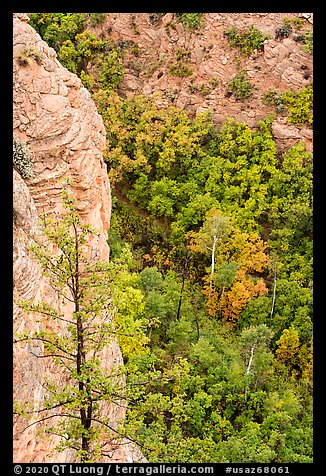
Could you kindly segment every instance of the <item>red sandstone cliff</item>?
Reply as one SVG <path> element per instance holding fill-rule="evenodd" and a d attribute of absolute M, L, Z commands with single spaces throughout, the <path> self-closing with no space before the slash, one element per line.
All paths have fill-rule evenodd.
<path fill-rule="evenodd" d="M 108 13 L 104 23 L 96 27 L 96 32 L 117 41 L 133 42 L 138 48 L 138 55 L 133 54 L 130 48 L 125 48 L 124 66 L 127 71 L 120 87 L 120 93 L 129 96 L 139 93 L 155 97 L 157 103 L 163 107 L 172 104 L 193 114 L 197 111 L 211 109 L 216 124 L 222 124 L 230 116 L 253 127 L 257 125 L 257 121 L 269 115 L 274 109 L 264 104 L 263 97 L 266 92 L 272 89 L 281 92 L 303 88 L 312 80 L 313 72 L 312 55 L 303 51 L 301 44 L 295 41 L 295 32 L 288 38 L 275 39 L 275 30 L 282 26 L 285 18 L 300 18 L 304 21 L 303 30 L 311 29 L 313 24 L 313 13 L 203 13 L 200 29 L 188 30 L 169 13 L 153 22 L 149 13 Z M 231 48 L 223 32 L 233 26 L 242 31 L 253 25 L 271 38 L 265 41 L 263 51 L 255 51 L 248 57 L 240 57 L 238 48 Z M 299 127 L 288 123 L 285 117 L 278 116 L 273 123 L 273 133 L 279 145 L 287 147 L 299 140 L 305 141 L 309 149 L 312 147 L 312 131 L 307 126 Z M 238 72 L 240 67 L 245 69 L 254 88 L 252 97 L 247 101 L 237 101 L 233 96 L 227 97 L 228 83 Z M 179 49 L 190 53 L 186 63 L 192 72 L 191 76 L 182 78 L 171 75 L 169 71 L 171 64 L 176 64 L 176 53 Z"/>

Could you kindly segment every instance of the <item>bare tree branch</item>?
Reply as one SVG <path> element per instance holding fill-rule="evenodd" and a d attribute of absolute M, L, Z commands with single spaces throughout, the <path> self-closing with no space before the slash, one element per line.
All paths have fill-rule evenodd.
<path fill-rule="evenodd" d="M 33 337 L 28 336 L 17 339 L 14 339 L 14 344 L 17 343 L 24 341 L 36 340 L 47 343 L 55 347 L 61 351 L 69 356 L 70 356 L 71 360 L 74 360 L 76 357 L 76 355 L 71 353 L 64 349 L 56 343 L 51 341 L 48 339 L 41 337 Z M 63 357 L 66 358 L 69 360 L 69 357 Z"/>

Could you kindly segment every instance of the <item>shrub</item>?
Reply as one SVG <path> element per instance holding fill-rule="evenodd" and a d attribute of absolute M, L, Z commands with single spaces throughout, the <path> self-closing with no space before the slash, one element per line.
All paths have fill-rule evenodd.
<path fill-rule="evenodd" d="M 180 48 L 176 50 L 176 59 L 178 63 L 170 65 L 169 70 L 170 74 L 181 77 L 187 77 L 191 75 L 193 73 L 191 69 L 185 64 L 183 64 L 188 62 L 191 55 L 190 51 Z"/>
<path fill-rule="evenodd" d="M 262 50 L 265 40 L 270 38 L 270 36 L 264 34 L 258 29 L 251 25 L 246 31 L 242 32 L 238 32 L 236 28 L 232 27 L 224 32 L 224 36 L 228 39 L 231 47 L 239 47 L 243 55 L 248 56 L 255 50 Z"/>
<path fill-rule="evenodd" d="M 163 16 L 166 14 L 164 13 L 149 13 L 149 19 L 152 24 L 158 23 Z"/>
<path fill-rule="evenodd" d="M 275 106 L 276 112 L 281 114 L 285 111 L 285 107 L 281 98 L 275 91 L 270 91 L 266 92 L 263 98 L 263 103 L 270 106 Z"/>
<path fill-rule="evenodd" d="M 188 89 L 191 94 L 194 94 L 198 92 L 198 87 L 192 82 L 188 84 Z"/>
<path fill-rule="evenodd" d="M 172 35 L 171 34 L 171 29 L 174 30 L 176 30 L 176 26 L 172 21 L 171 23 L 170 21 L 165 24 L 165 29 L 168 36 Z"/>
<path fill-rule="evenodd" d="M 130 51 L 132 55 L 133 53 L 133 55 L 138 57 L 140 54 L 140 50 L 139 46 L 136 42 L 132 42 L 131 46 L 130 47 Z"/>
<path fill-rule="evenodd" d="M 312 85 L 311 85 L 304 88 L 300 91 L 290 91 L 283 93 L 280 97 L 282 101 L 288 108 L 288 112 L 289 116 L 288 121 L 296 125 L 300 126 L 305 123 L 312 124 L 313 122 L 313 110 L 312 112 L 313 94 Z"/>
<path fill-rule="evenodd" d="M 275 30 L 275 38 L 284 38 L 289 37 L 292 32 L 293 28 L 292 29 L 293 26 L 296 30 L 300 30 L 303 27 L 305 20 L 297 17 L 289 18 L 285 17 L 283 21 L 283 25 Z M 298 35 L 293 38 L 296 41 L 302 41 L 301 38 L 304 35 Z"/>
<path fill-rule="evenodd" d="M 269 91 L 264 95 L 263 102 L 267 105 L 274 105 L 277 113 L 284 113 L 287 108 L 288 122 L 300 126 L 305 123 L 312 124 L 313 120 L 312 102 L 313 96 L 312 86 L 310 85 L 300 91 L 288 91 L 282 94 L 278 94 L 274 91 Z"/>
<path fill-rule="evenodd" d="M 185 50 L 181 48 L 180 48 L 176 50 L 176 60 L 179 61 L 188 61 L 191 55 L 191 52 L 187 50 Z"/>
<path fill-rule="evenodd" d="M 152 64 L 150 64 L 148 69 L 146 73 L 147 78 L 148 77 L 151 77 L 153 74 L 156 69 L 157 71 L 157 68 L 161 65 L 161 61 L 156 61 Z"/>
<path fill-rule="evenodd" d="M 298 34 L 294 36 L 293 39 L 294 41 L 299 42 L 303 42 L 305 40 L 305 36 L 302 34 Z"/>
<path fill-rule="evenodd" d="M 295 18 L 291 18 L 290 21 L 295 28 L 297 29 L 301 29 L 303 26 L 305 22 L 306 21 L 302 18 L 294 17 Z"/>
<path fill-rule="evenodd" d="M 126 49 L 129 45 L 129 41 L 121 38 L 119 38 L 116 44 L 117 48 L 118 51 L 121 52 Z M 136 44 L 135 42 L 134 44 Z"/>
<path fill-rule="evenodd" d="M 29 148 L 16 137 L 13 137 L 13 166 L 16 171 L 20 174 L 22 178 L 32 178 L 34 175 L 32 171 L 32 166 L 34 161 L 33 159 L 33 155 Z"/>
<path fill-rule="evenodd" d="M 131 16 L 130 27 L 133 31 L 133 33 L 139 35 L 140 33 L 139 29 L 136 23 L 136 15 L 134 14 L 132 15 Z"/>
<path fill-rule="evenodd" d="M 106 14 L 104 13 L 88 13 L 89 17 L 90 25 L 94 27 L 99 24 L 104 23 L 104 22 L 106 18 Z"/>
<path fill-rule="evenodd" d="M 286 23 L 284 23 L 281 27 L 277 28 L 275 32 L 275 37 L 276 39 L 280 38 L 284 38 L 289 37 L 292 32 L 292 28 L 290 24 Z"/>
<path fill-rule="evenodd" d="M 209 86 L 205 84 L 201 84 L 199 87 L 199 93 L 203 96 L 205 97 L 206 96 L 211 93 L 211 87 L 209 87 Z"/>
<path fill-rule="evenodd" d="M 131 69 L 139 76 L 139 73 L 142 71 L 143 67 L 141 63 L 139 62 L 133 61 L 129 61 L 127 66 Z"/>
<path fill-rule="evenodd" d="M 312 53 L 313 49 L 313 30 L 311 29 L 307 31 L 306 31 L 304 35 L 303 45 L 302 47 L 304 50 L 305 51 L 309 53 Z"/>
<path fill-rule="evenodd" d="M 251 84 L 247 78 L 246 74 L 243 70 L 231 80 L 228 85 L 228 90 L 233 93 L 237 101 L 238 100 L 243 100 L 247 99 L 251 96 L 253 88 L 252 84 Z"/>
<path fill-rule="evenodd" d="M 210 86 L 214 89 L 219 83 L 219 82 L 218 78 L 214 77 L 211 77 L 209 80 L 209 82 Z"/>
<path fill-rule="evenodd" d="M 169 72 L 174 76 L 182 77 L 182 78 L 186 77 L 191 76 L 193 72 L 190 68 L 183 64 L 176 64 L 178 65 L 172 64 L 169 68 Z"/>
<path fill-rule="evenodd" d="M 202 13 L 176 13 L 176 16 L 186 29 L 196 29 L 200 27 Z"/>
<path fill-rule="evenodd" d="M 16 54 L 16 58 L 19 64 L 19 65 L 24 66 L 31 65 L 34 60 L 39 66 L 42 62 L 43 57 L 40 51 L 33 47 L 24 47 Z"/>

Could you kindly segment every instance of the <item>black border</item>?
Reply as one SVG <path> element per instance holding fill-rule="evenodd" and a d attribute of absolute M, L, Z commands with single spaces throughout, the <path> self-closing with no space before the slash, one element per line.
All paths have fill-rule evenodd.
<path fill-rule="evenodd" d="M 12 424 L 13 382 L 12 376 L 13 360 L 12 342 L 13 338 L 12 316 L 13 298 L 12 294 L 13 286 L 13 267 L 12 252 L 13 246 L 12 223 L 12 170 L 12 111 L 13 107 L 12 78 L 12 14 L 6 11 L 1 17 L 3 19 L 0 30 L 1 37 L 1 67 L 2 71 L 1 78 L 2 82 L 0 90 L 3 120 L 2 124 L 1 139 L 2 145 L 1 149 L 2 165 L 1 175 L 2 183 L 0 188 L 1 192 L 1 213 L 2 217 L 1 238 L 2 245 L 0 254 L 1 266 L 0 274 L 1 278 L 1 290 L 3 298 L 1 300 L 1 316 L 0 347 L 1 351 L 0 358 L 1 394 L 0 416 L 2 439 L 0 457 L 0 461 L 4 463 L 4 473 L 11 474 L 10 465 L 12 459 L 13 433 Z"/>

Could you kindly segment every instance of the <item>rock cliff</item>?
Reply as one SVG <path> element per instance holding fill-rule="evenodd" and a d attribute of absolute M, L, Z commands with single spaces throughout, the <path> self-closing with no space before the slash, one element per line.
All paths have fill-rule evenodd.
<path fill-rule="evenodd" d="M 14 94 L 13 115 L 14 135 L 27 145 L 34 155 L 33 177 L 25 180 L 14 170 L 14 197 L 13 201 L 14 215 L 14 258 L 13 263 L 14 285 L 14 299 L 42 300 L 57 308 L 69 304 L 59 302 L 59 298 L 41 273 L 40 265 L 32 258 L 28 245 L 39 238 L 38 223 L 39 213 L 44 212 L 58 216 L 62 213 L 61 188 L 57 181 L 63 177 L 71 177 L 73 181 L 70 192 L 77 198 L 79 213 L 83 220 L 99 230 L 98 236 L 89 245 L 89 254 L 100 259 L 108 259 L 107 230 L 109 226 L 111 205 L 110 186 L 102 156 L 105 145 L 105 128 L 89 93 L 78 78 L 63 68 L 56 58 L 56 54 L 27 23 L 28 17 L 23 14 L 14 14 L 13 49 Z M 14 356 L 14 399 L 31 401 L 35 409 L 40 408 L 43 395 L 42 381 L 49 375 L 56 380 L 59 389 L 63 383 L 61 375 L 53 369 L 47 359 L 42 359 L 43 348 L 40 343 L 15 346 Z M 36 417 L 27 419 L 20 417 L 14 419 L 14 462 L 72 462 L 73 458 L 69 451 L 57 454 L 54 449 L 58 441 L 55 437 L 38 437 L 38 424 L 32 425 Z M 38 325 L 34 318 L 14 305 L 14 332 L 35 331 Z M 126 444 L 113 451 L 110 461 L 130 462 L 142 460 L 142 455 L 131 444 Z M 113 341 L 112 345 L 104 350 L 103 360 L 109 369 L 122 364 L 122 356 L 117 342 Z M 124 416 L 123 406 L 111 405 L 105 409 L 114 424 Z M 21 62 L 23 55 L 35 58 L 26 65 Z M 55 329 L 59 334 L 65 330 L 58 325 Z M 21 431 L 30 424 L 28 429 Z"/>
<path fill-rule="evenodd" d="M 188 29 L 175 19 L 172 13 L 163 14 L 133 13 L 118 14 L 109 12 L 104 23 L 96 27 L 97 34 L 108 37 L 122 45 L 129 42 L 137 46 L 135 56 L 133 48 L 125 48 L 124 64 L 126 73 L 120 87 L 120 93 L 128 96 L 140 93 L 154 97 L 159 105 L 165 107 L 171 104 L 184 109 L 193 114 L 197 111 L 211 109 L 216 124 L 222 124 L 230 116 L 255 128 L 257 121 L 269 115 L 274 109 L 264 104 L 263 97 L 266 92 L 273 89 L 281 92 L 303 88 L 312 80 L 313 74 L 312 55 L 304 51 L 300 42 L 295 41 L 296 34 L 313 27 L 313 13 L 203 13 L 200 29 Z M 255 51 L 248 57 L 240 57 L 238 48 L 231 48 L 223 33 L 232 26 L 241 32 L 251 26 L 254 26 L 270 37 L 265 42 L 263 51 Z M 285 117 L 278 116 L 273 124 L 273 132 L 280 146 L 289 146 L 298 140 L 306 141 L 308 148 L 312 147 L 312 129 L 287 124 Z M 227 94 L 229 81 L 238 73 L 241 68 L 247 70 L 248 78 L 254 87 L 252 96 L 249 101 L 237 101 L 234 97 Z M 275 38 L 276 29 L 281 27 L 286 18 L 300 18 L 303 22 L 303 30 L 294 31 L 288 38 Z M 176 77 L 169 72 L 170 66 L 177 63 L 176 53 L 182 50 L 187 53 L 187 65 L 192 73 L 189 77 Z"/>

